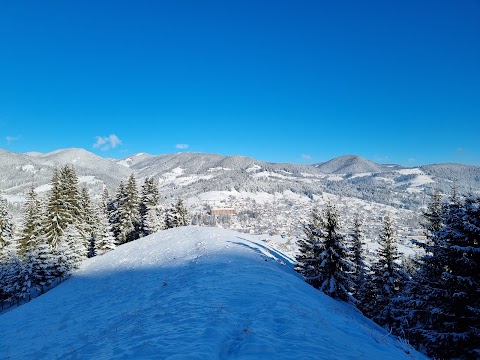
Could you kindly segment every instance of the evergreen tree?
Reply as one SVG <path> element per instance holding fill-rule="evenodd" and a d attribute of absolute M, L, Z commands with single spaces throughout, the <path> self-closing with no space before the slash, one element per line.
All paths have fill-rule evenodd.
<path fill-rule="evenodd" d="M 319 229 L 321 225 L 321 214 L 317 207 L 312 210 L 310 222 L 304 225 L 304 229 L 305 237 L 298 242 L 299 248 L 299 253 L 296 257 L 296 261 L 295 270 L 304 276 L 305 281 L 316 288 L 320 285 L 317 280 L 319 275 L 320 264 L 319 263 L 321 246 L 321 240 L 316 229 Z"/>
<path fill-rule="evenodd" d="M 32 186 L 26 195 L 26 201 L 23 208 L 23 215 L 22 226 L 20 234 L 20 253 L 23 254 L 27 252 L 28 248 L 34 247 L 37 240 L 43 232 L 42 215 L 42 211 L 40 201 L 37 194 Z"/>
<path fill-rule="evenodd" d="M 93 207 L 88 189 L 86 187 L 82 187 L 80 194 L 80 203 L 81 217 L 82 221 L 79 227 L 86 240 L 86 246 L 88 247 L 92 237 L 94 237 L 97 231 L 98 219 L 97 215 Z"/>
<path fill-rule="evenodd" d="M 16 301 L 19 290 L 19 269 L 21 264 L 17 254 L 16 242 L 12 241 L 7 246 L 0 246 L 0 302 L 2 306 L 7 302 L 12 303 Z"/>
<path fill-rule="evenodd" d="M 94 257 L 97 255 L 96 248 L 96 242 L 94 234 L 92 233 L 90 237 L 87 257 L 90 258 Z"/>
<path fill-rule="evenodd" d="M 433 194 L 427 209 L 423 214 L 424 220 L 422 223 L 428 241 L 424 242 L 413 240 L 414 244 L 424 249 L 424 254 L 419 258 L 411 260 L 415 269 L 408 280 L 405 285 L 404 293 L 397 299 L 396 304 L 400 314 L 400 326 L 398 330 L 403 336 L 407 337 L 411 344 L 419 346 L 424 340 L 422 335 L 425 328 L 430 321 L 431 311 L 430 304 L 434 303 L 439 295 L 439 290 L 435 285 L 440 279 L 443 269 L 438 257 L 440 254 L 440 249 L 438 245 L 438 235 L 443 226 L 443 212 L 442 199 L 440 193 L 437 188 Z"/>
<path fill-rule="evenodd" d="M 462 201 L 454 192 L 449 203 L 443 206 L 441 219 L 442 227 L 436 234 L 431 250 L 422 260 L 422 275 L 427 273 L 430 277 L 423 277 L 424 288 L 413 300 L 425 300 L 425 312 L 414 312 L 412 320 L 413 326 L 407 328 L 409 335 L 415 338 L 420 337 L 419 342 L 427 347 L 429 355 L 440 358 L 461 358 L 472 359 L 477 358 L 480 346 L 480 197 L 470 195 Z M 431 272 L 426 269 L 432 262 L 439 271 Z"/>
<path fill-rule="evenodd" d="M 399 258 L 396 240 L 394 235 L 393 222 L 390 216 L 386 216 L 384 220 L 383 229 L 380 235 L 379 240 L 380 247 L 378 251 L 376 261 L 372 264 L 365 293 L 366 295 L 360 307 L 362 311 L 380 325 L 384 325 L 390 330 L 394 325 L 398 327 L 393 300 L 401 291 L 405 281 L 405 274 L 399 263 Z"/>
<path fill-rule="evenodd" d="M 189 215 L 187 210 L 181 198 L 179 198 L 175 206 L 175 211 L 177 215 L 177 226 L 188 226 L 190 223 Z"/>
<path fill-rule="evenodd" d="M 28 274 L 30 283 L 29 286 L 31 290 L 35 289 L 43 293 L 44 293 L 46 286 L 50 285 L 54 278 L 55 272 L 54 267 L 55 265 L 53 255 L 51 248 L 46 239 L 41 235 L 35 242 L 31 242 L 24 255 L 23 262 L 26 269 L 28 269 Z"/>
<path fill-rule="evenodd" d="M 44 226 L 46 236 L 52 248 L 56 248 L 58 244 L 59 239 L 62 234 L 64 226 L 66 226 L 65 222 L 64 207 L 60 189 L 60 182 L 58 169 L 55 168 L 51 183 L 51 188 L 46 209 L 45 225 Z"/>
<path fill-rule="evenodd" d="M 311 263 L 315 268 L 313 277 L 306 278 L 306 281 L 312 284 L 312 285 L 331 297 L 345 301 L 355 301 L 351 294 L 353 283 L 352 279 L 353 267 L 348 258 L 348 250 L 344 243 L 344 237 L 339 233 L 338 216 L 337 209 L 331 204 L 327 204 L 320 219 L 320 226 L 312 231 L 318 239 L 314 244 L 313 254 L 316 258 L 311 261 L 305 261 L 310 259 L 304 259 L 305 263 Z"/>
<path fill-rule="evenodd" d="M 135 178 L 132 173 L 125 186 L 121 181 L 116 198 L 116 212 L 114 217 L 115 231 L 118 243 L 121 244 L 135 240 L 139 238 L 139 226 L 140 222 L 139 205 L 138 192 Z"/>
<path fill-rule="evenodd" d="M 78 268 L 80 264 L 87 256 L 87 251 L 84 245 L 83 237 L 76 226 L 72 225 L 68 225 L 59 240 L 59 244 L 56 250 L 56 268 L 58 277 L 64 277 L 70 275 L 72 271 Z"/>
<path fill-rule="evenodd" d="M 98 217 L 99 221 L 97 229 L 97 239 L 96 246 L 98 251 L 102 254 L 111 250 L 115 249 L 116 245 L 115 242 L 115 238 L 112 227 L 107 216 L 107 213 L 100 209 Z"/>
<path fill-rule="evenodd" d="M 158 187 L 152 177 L 146 177 L 143 184 L 139 208 L 140 219 L 140 235 L 145 236 L 156 232 L 163 229 L 164 225 L 162 217 L 162 210 L 160 204 L 160 196 Z"/>
<path fill-rule="evenodd" d="M 14 227 L 12 218 L 8 211 L 8 206 L 6 200 L 0 197 L 0 249 L 8 246 L 12 242 L 14 234 Z"/>
<path fill-rule="evenodd" d="M 176 215 L 175 206 L 176 205 L 172 204 L 166 209 L 164 217 L 165 216 L 164 222 L 165 228 L 165 229 L 169 229 L 172 228 L 177 227 L 177 219 Z"/>
<path fill-rule="evenodd" d="M 52 187 L 50 192 L 46 211 L 45 224 L 44 226 L 47 239 L 52 248 L 57 248 L 59 239 L 68 225 L 75 224 L 81 232 L 82 214 L 80 200 L 80 196 L 78 188 L 78 179 L 72 166 L 66 165 L 59 170 L 56 169 L 52 178 Z"/>
<path fill-rule="evenodd" d="M 353 278 L 353 287 L 355 296 L 360 302 L 364 294 L 365 289 L 366 273 L 366 266 L 364 257 L 363 242 L 363 237 L 360 220 L 358 216 L 355 216 L 353 224 L 353 230 L 351 234 L 351 238 L 352 248 L 351 254 L 352 258 L 351 261 L 354 267 Z"/>

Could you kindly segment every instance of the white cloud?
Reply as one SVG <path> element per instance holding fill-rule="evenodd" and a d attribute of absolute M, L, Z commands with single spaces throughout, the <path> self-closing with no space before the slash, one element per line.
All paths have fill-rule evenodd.
<path fill-rule="evenodd" d="M 303 160 L 307 160 L 307 161 L 312 159 L 312 156 L 308 154 L 302 154 L 301 156 Z"/>
<path fill-rule="evenodd" d="M 6 136 L 6 138 L 5 138 L 7 142 L 7 144 L 9 144 L 20 139 L 20 136 Z"/>
<path fill-rule="evenodd" d="M 116 148 L 117 146 L 122 144 L 122 141 L 114 134 L 112 134 L 106 137 L 97 136 L 96 138 L 97 140 L 95 144 L 93 144 L 94 149 L 95 148 L 100 148 L 100 150 L 105 151 L 109 150 L 110 149 Z"/>
<path fill-rule="evenodd" d="M 175 148 L 176 147 L 178 149 L 185 149 L 189 148 L 189 145 L 187 144 L 176 144 Z"/>
<path fill-rule="evenodd" d="M 415 163 L 416 162 L 416 158 L 415 158 L 411 157 L 413 158 L 408 158 L 408 162 L 411 163 Z"/>
<path fill-rule="evenodd" d="M 463 152 L 464 151 L 463 147 L 458 147 L 456 150 L 456 152 Z"/>

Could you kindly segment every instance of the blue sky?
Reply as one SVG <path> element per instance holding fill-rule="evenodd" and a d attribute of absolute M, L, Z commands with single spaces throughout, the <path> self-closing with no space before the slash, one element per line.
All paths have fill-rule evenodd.
<path fill-rule="evenodd" d="M 65 147 L 81 147 L 103 156 L 121 158 L 140 151 L 156 154 L 186 151 L 245 155 L 272 162 L 316 163 L 347 154 L 357 154 L 375 161 L 413 166 L 427 163 L 452 162 L 480 165 L 480 2 L 473 0 L 451 1 L 207 1 L 24 1 L 0 2 L 0 148 L 16 152 L 37 151 L 46 152 Z"/>

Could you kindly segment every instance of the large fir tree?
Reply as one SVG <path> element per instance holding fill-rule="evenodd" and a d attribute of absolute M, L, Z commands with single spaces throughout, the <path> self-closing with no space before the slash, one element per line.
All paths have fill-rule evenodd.
<path fill-rule="evenodd" d="M 371 271 L 368 277 L 365 294 L 360 305 L 362 311 L 376 322 L 390 329 L 394 326 L 398 326 L 397 315 L 395 311 L 395 306 L 393 302 L 403 288 L 405 281 L 405 274 L 399 262 L 399 257 L 397 245 L 394 233 L 393 220 L 389 215 L 384 218 L 383 228 L 379 238 L 380 247 L 377 253 L 377 259 L 371 264 Z"/>
<path fill-rule="evenodd" d="M 154 177 L 146 177 L 142 189 L 139 207 L 140 219 L 140 235 L 145 236 L 156 232 L 164 228 L 164 223 L 161 205 L 160 204 L 160 195 L 158 187 L 153 178 Z"/>
<path fill-rule="evenodd" d="M 81 232 L 81 224 L 83 220 L 80 202 L 80 195 L 78 187 L 78 179 L 72 166 L 66 165 L 59 170 L 55 170 L 51 183 L 52 187 L 49 195 L 44 223 L 45 233 L 48 241 L 53 248 L 57 247 L 59 239 L 68 225 L 76 225 Z M 82 240 L 84 241 L 85 236 L 82 236 Z"/>
<path fill-rule="evenodd" d="M 43 232 L 42 213 L 41 204 L 37 194 L 32 186 L 26 195 L 26 200 L 23 209 L 23 213 L 22 226 L 19 239 L 20 241 L 20 254 L 26 253 L 28 248 L 35 247 L 34 245 Z"/>
<path fill-rule="evenodd" d="M 367 267 L 365 262 L 365 258 L 363 246 L 363 236 L 361 223 L 360 218 L 356 216 L 353 223 L 353 228 L 350 236 L 351 238 L 351 261 L 354 267 L 352 276 L 353 280 L 353 291 L 357 300 L 360 301 L 364 295 L 366 278 L 366 271 Z"/>
<path fill-rule="evenodd" d="M 416 341 L 424 345 L 428 350 L 429 355 L 440 358 L 458 358 L 473 359 L 478 358 L 480 345 L 480 197 L 471 195 L 462 200 L 454 193 L 449 202 L 442 207 L 441 222 L 442 226 L 435 234 L 426 254 L 421 260 L 422 267 L 419 276 L 423 286 L 410 302 L 415 304 L 418 310 L 418 302 L 424 305 L 422 311 L 415 311 L 406 327 L 408 334 Z M 432 264 L 435 271 L 431 271 Z"/>
<path fill-rule="evenodd" d="M 300 258 L 303 263 L 302 267 L 309 266 L 314 268 L 310 270 L 312 274 L 304 279 L 308 282 L 331 297 L 345 301 L 355 301 L 352 292 L 353 285 L 352 276 L 354 270 L 353 266 L 349 260 L 348 250 L 345 244 L 344 236 L 339 233 L 338 213 L 335 207 L 331 204 L 327 204 L 323 212 L 323 216 L 319 220 L 319 227 L 310 230 L 312 235 L 313 248 L 311 252 L 312 258 Z"/>
<path fill-rule="evenodd" d="M 138 192 L 135 178 L 132 174 L 128 179 L 127 183 L 125 184 L 121 182 L 116 195 L 116 206 L 114 218 L 113 217 L 114 228 L 118 243 L 121 244 L 135 240 L 139 238 L 139 227 L 140 223 L 139 204 Z"/>

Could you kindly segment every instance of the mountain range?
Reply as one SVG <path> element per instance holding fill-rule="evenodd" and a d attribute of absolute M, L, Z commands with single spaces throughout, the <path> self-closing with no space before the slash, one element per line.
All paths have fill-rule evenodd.
<path fill-rule="evenodd" d="M 136 176 L 140 185 L 144 176 L 154 177 L 158 182 L 164 203 L 169 203 L 180 197 L 184 198 L 192 213 L 204 214 L 208 207 L 235 207 L 245 223 L 250 219 L 264 224 L 252 230 L 256 232 L 272 229 L 287 228 L 301 230 L 300 219 L 305 217 L 311 207 L 316 203 L 327 201 L 329 196 L 338 199 L 350 199 L 345 207 L 351 211 L 362 209 L 368 215 L 372 208 L 379 208 L 383 211 L 405 211 L 398 217 L 404 220 L 410 217 L 409 213 L 418 213 L 426 201 L 426 197 L 436 188 L 448 195 L 454 186 L 459 193 L 480 192 L 480 167 L 458 164 L 435 164 L 409 168 L 391 164 L 379 164 L 356 155 L 342 156 L 323 163 L 308 165 L 266 162 L 243 156 L 225 156 L 217 154 L 195 153 L 186 152 L 161 155 L 153 155 L 141 153 L 119 160 L 100 157 L 83 149 L 69 148 L 46 153 L 35 152 L 24 154 L 0 150 L 0 192 L 10 203 L 12 209 L 19 214 L 25 191 L 33 185 L 38 193 L 45 194 L 49 187 L 54 168 L 66 164 L 73 164 L 81 184 L 88 187 L 94 197 L 99 196 L 106 186 L 113 194 L 120 182 L 131 174 Z"/>

